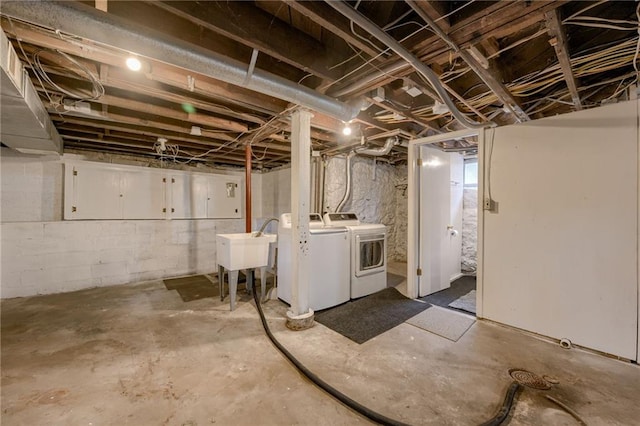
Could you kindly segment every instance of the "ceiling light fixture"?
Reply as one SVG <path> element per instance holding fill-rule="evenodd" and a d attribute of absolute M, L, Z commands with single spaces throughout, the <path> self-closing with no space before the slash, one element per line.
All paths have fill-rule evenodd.
<path fill-rule="evenodd" d="M 126 64 L 129 69 L 133 71 L 140 71 L 142 67 L 140 60 L 135 57 L 131 56 L 133 57 L 128 57 L 126 60 Z"/>
<path fill-rule="evenodd" d="M 346 123 L 342 130 L 343 135 L 347 136 L 351 135 L 352 131 L 352 130 L 349 124 L 347 123 Z"/>

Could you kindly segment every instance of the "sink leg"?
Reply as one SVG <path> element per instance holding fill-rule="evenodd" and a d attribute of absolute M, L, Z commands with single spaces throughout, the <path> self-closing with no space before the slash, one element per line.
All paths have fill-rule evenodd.
<path fill-rule="evenodd" d="M 265 298 L 266 288 L 266 267 L 261 267 L 260 269 L 261 289 L 261 297 L 260 301 L 264 303 Z"/>
<path fill-rule="evenodd" d="M 231 311 L 235 310 L 236 294 L 237 290 L 238 276 L 238 270 L 228 271 L 229 286 L 230 298 L 230 306 Z"/>
<path fill-rule="evenodd" d="M 224 267 L 220 265 L 218 267 L 218 276 L 219 286 L 220 300 L 223 301 L 224 299 Z"/>
<path fill-rule="evenodd" d="M 252 295 L 255 285 L 255 270 L 253 269 L 250 269 L 246 270 L 246 290 L 248 295 Z"/>

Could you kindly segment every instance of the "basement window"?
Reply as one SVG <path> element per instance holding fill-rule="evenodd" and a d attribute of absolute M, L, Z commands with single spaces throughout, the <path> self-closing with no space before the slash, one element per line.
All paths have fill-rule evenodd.
<path fill-rule="evenodd" d="M 477 188 L 478 184 L 478 164 L 477 159 L 471 159 L 469 160 L 465 160 L 464 165 L 464 187 L 471 188 Z"/>

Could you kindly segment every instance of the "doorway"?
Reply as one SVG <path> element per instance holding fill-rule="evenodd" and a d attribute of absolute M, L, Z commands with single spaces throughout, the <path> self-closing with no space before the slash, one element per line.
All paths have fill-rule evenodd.
<path fill-rule="evenodd" d="M 481 229 L 478 225 L 482 210 L 478 208 L 479 181 L 477 159 L 465 159 L 460 153 L 444 151 L 429 145 L 435 143 L 470 136 L 484 137 L 480 129 L 469 129 L 442 135 L 438 135 L 412 141 L 409 148 L 409 229 L 407 290 L 409 295 L 448 309 L 458 310 L 481 317 L 481 283 L 476 277 L 481 236 Z M 465 194 L 468 200 L 465 212 Z M 469 202 L 469 198 L 474 198 L 475 202 Z M 464 220 L 467 215 L 467 228 Z"/>
<path fill-rule="evenodd" d="M 476 279 L 475 275 L 477 228 L 477 162 L 466 161 L 460 152 L 446 152 L 428 145 L 420 147 L 419 173 L 420 187 L 419 197 L 420 231 L 420 244 L 422 248 L 419 259 L 421 271 L 419 289 L 420 300 L 444 308 L 458 311 L 475 316 L 476 294 Z M 465 211 L 465 195 L 470 198 Z"/>

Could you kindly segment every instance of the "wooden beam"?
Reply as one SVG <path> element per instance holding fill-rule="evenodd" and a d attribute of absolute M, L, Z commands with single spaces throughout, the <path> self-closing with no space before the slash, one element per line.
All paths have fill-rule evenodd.
<path fill-rule="evenodd" d="M 421 9 L 423 13 L 427 14 L 429 17 L 435 21 L 439 19 L 438 24 L 442 30 L 447 34 L 450 28 L 450 24 L 448 18 L 440 19 L 443 16 L 444 10 L 440 10 L 443 8 L 438 7 L 440 4 L 433 1 L 417 1 L 417 7 Z"/>
<path fill-rule="evenodd" d="M 332 33 L 343 39 L 344 41 L 362 51 L 371 57 L 377 56 L 380 52 L 373 48 L 368 44 L 358 38 L 351 32 L 349 20 L 339 13 L 335 13 L 332 9 L 328 8 L 320 2 L 288 0 L 283 0 L 283 2 L 293 9 L 313 20 Z"/>
<path fill-rule="evenodd" d="M 497 96 L 499 101 L 509 108 L 514 114 L 518 121 L 529 121 L 530 119 L 506 86 L 497 78 L 494 71 L 491 67 L 486 69 L 467 51 L 462 49 L 446 34 L 442 30 L 437 23 L 427 15 L 417 6 L 417 2 L 412 0 L 405 0 L 428 25 L 436 34 L 450 46 L 453 51 L 457 53 L 472 69 L 492 92 Z"/>
<path fill-rule="evenodd" d="M 345 58 L 340 57 L 336 60 L 335 53 L 328 51 L 325 46 L 306 34 L 286 24 L 247 2 L 169 2 L 151 1 L 153 5 L 176 15 L 193 23 L 243 44 L 307 72 L 311 73 L 323 79 L 335 80 L 342 75 L 342 70 L 330 68 Z"/>
<path fill-rule="evenodd" d="M 558 8 L 545 13 L 546 24 L 548 32 L 552 37 L 548 42 L 553 46 L 561 68 L 566 83 L 569 89 L 575 109 L 580 111 L 582 107 L 575 78 L 571 66 L 568 45 L 565 33 L 560 20 Z"/>
<path fill-rule="evenodd" d="M 155 62 L 150 62 L 150 71 L 144 75 L 133 75 L 131 71 L 126 70 L 124 52 L 115 51 L 89 42 L 62 39 L 53 32 L 37 28 L 15 21 L 9 23 L 2 17 L 2 27 L 5 32 L 14 38 L 18 38 L 24 43 L 30 43 L 38 46 L 60 51 L 82 58 L 111 65 L 110 74 L 126 72 L 129 79 L 140 83 L 145 79 L 151 82 L 160 82 L 179 89 L 193 92 L 210 98 L 219 100 L 251 110 L 271 114 L 280 112 L 286 108 L 286 102 L 281 100 L 217 80 L 211 77 L 191 72 L 178 67 L 163 63 Z"/>

